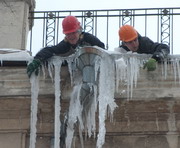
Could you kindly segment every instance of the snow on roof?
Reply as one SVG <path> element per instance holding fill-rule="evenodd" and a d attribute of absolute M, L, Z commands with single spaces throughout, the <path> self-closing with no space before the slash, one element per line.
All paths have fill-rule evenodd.
<path fill-rule="evenodd" d="M 0 61 L 28 61 L 32 59 L 33 58 L 27 50 L 14 49 L 6 48 L 0 48 Z"/>

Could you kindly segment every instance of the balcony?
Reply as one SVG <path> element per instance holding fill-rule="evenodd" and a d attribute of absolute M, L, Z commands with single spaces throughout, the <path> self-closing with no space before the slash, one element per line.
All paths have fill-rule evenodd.
<path fill-rule="evenodd" d="M 171 54 L 179 54 L 178 48 L 178 42 L 179 42 L 177 37 L 179 34 L 178 30 L 179 26 L 180 18 L 179 19 L 180 11 L 180 7 L 174 8 L 159 8 L 137 9 L 121 9 L 99 10 L 80 10 L 58 11 L 36 11 L 30 12 L 29 20 L 34 20 L 34 26 L 30 33 L 28 45 L 27 47 L 29 51 L 31 51 L 34 56 L 42 47 L 54 45 L 60 42 L 64 37 L 61 26 L 62 20 L 65 16 L 69 15 L 73 15 L 77 17 L 81 23 L 82 27 L 83 27 L 84 31 L 91 33 L 99 38 L 106 45 L 106 49 L 113 51 L 120 44 L 118 35 L 118 31 L 119 27 L 125 24 L 129 24 L 134 26 L 139 33 L 143 36 L 147 36 L 155 42 L 161 42 L 169 45 L 171 50 Z"/>

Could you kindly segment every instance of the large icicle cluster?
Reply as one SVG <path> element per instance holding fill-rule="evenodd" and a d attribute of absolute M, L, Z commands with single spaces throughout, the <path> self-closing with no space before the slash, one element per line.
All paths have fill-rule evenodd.
<path fill-rule="evenodd" d="M 78 70 L 77 66 L 79 62 L 78 59 L 79 55 L 78 51 L 74 54 L 68 57 L 63 57 L 55 56 L 51 58 L 48 62 L 48 68 L 49 74 L 54 82 L 55 90 L 55 110 L 54 147 L 59 148 L 60 144 L 61 128 L 60 130 L 61 125 L 60 114 L 61 110 L 60 97 L 61 99 L 60 77 L 61 67 L 62 63 L 66 60 L 68 64 L 71 82 L 73 89 L 72 93 L 70 97 L 70 103 L 69 110 L 67 116 L 68 119 L 67 124 L 67 128 L 66 132 L 67 134 L 65 144 L 66 142 L 66 148 L 71 148 L 72 146 L 75 130 L 78 126 L 80 138 L 82 148 L 84 147 L 84 140 L 83 133 L 85 133 L 85 138 L 93 136 L 96 137 L 96 112 L 98 112 L 99 124 L 99 129 L 97 137 L 97 142 L 96 147 L 101 148 L 105 142 L 105 133 L 106 135 L 105 121 L 108 115 L 113 116 L 113 112 L 117 106 L 114 99 L 114 95 L 115 91 L 125 91 L 123 90 L 118 90 L 122 85 L 127 87 L 127 98 L 131 98 L 133 94 L 133 87 L 136 87 L 139 71 L 145 61 L 149 59 L 152 55 L 140 55 L 135 53 L 117 54 L 115 55 L 111 54 L 107 51 L 98 48 L 96 49 L 101 51 L 101 55 L 96 57 L 94 63 L 94 75 L 96 83 L 88 82 L 84 83 L 82 79 L 82 73 Z M 38 81 L 38 77 L 33 75 L 31 78 L 32 97 L 31 106 L 31 127 L 30 144 L 30 148 L 35 148 L 36 138 L 37 107 L 38 101 L 38 94 L 39 88 Z M 172 56 L 173 69 L 175 73 L 175 80 L 178 73 L 178 77 L 180 80 L 179 60 L 178 58 Z M 167 62 L 164 62 L 164 71 L 161 73 L 166 76 Z M 89 93 L 86 97 L 82 98 L 82 93 L 83 89 Z"/>
<path fill-rule="evenodd" d="M 126 90 L 128 100 L 129 99 L 132 98 L 133 92 L 133 88 L 137 86 L 137 82 L 139 75 L 140 68 L 142 68 L 144 63 L 151 57 L 151 55 L 145 54 L 141 54 L 141 55 L 136 53 L 128 52 L 125 54 L 118 54 L 115 56 L 116 74 L 116 91 L 119 92 L 121 91 L 123 94 Z M 125 85 L 127 89 L 125 90 L 119 90 L 119 89 L 124 87 Z"/>
<path fill-rule="evenodd" d="M 66 144 L 66 148 L 71 148 L 73 140 L 75 128 L 77 124 L 79 128 L 79 133 L 81 142 L 81 146 L 84 147 L 84 142 L 83 133 L 84 131 L 86 136 L 91 137 L 92 135 L 96 136 L 96 116 L 97 108 L 99 108 L 99 131 L 97 143 L 97 147 L 101 148 L 104 143 L 106 130 L 105 125 L 106 115 L 108 111 L 111 116 L 114 110 L 117 106 L 114 101 L 115 81 L 115 71 L 114 62 L 110 55 L 105 52 L 102 52 L 102 56 L 101 58 L 97 56 L 95 59 L 94 72 L 95 81 L 98 83 L 84 83 L 82 80 L 82 76 L 79 72 L 76 67 L 76 63 L 79 63 L 77 54 L 72 55 L 69 57 L 64 58 L 55 56 L 49 60 L 48 68 L 49 74 L 54 82 L 55 88 L 55 114 L 54 147 L 58 148 L 60 144 L 60 126 L 61 128 L 60 115 L 61 108 L 60 105 L 60 98 L 61 94 L 60 87 L 60 68 L 63 61 L 66 60 L 68 63 L 69 71 L 71 79 L 71 83 L 74 87 L 71 97 L 68 115 L 67 132 Z M 31 135 L 30 139 L 32 139 L 30 144 L 30 148 L 35 148 L 36 130 L 37 114 L 37 98 L 38 93 L 36 88 L 36 90 L 32 90 L 32 94 L 36 91 L 36 96 L 32 95 L 32 100 L 36 100 L 36 103 L 32 102 L 32 112 L 31 121 L 32 119 L 31 126 Z M 81 90 L 88 87 L 89 90 L 88 99 L 80 98 L 82 97 Z M 38 81 L 34 82 L 31 87 L 35 88 L 34 86 Z M 33 75 L 31 79 L 34 80 L 36 77 Z M 53 70 L 55 74 L 53 77 Z M 84 101 L 86 103 L 81 103 Z"/>
<path fill-rule="evenodd" d="M 81 146 L 84 147 L 83 140 L 82 132 L 84 131 L 86 136 L 87 134 L 90 138 L 92 135 L 97 136 L 95 135 L 96 129 L 96 125 L 95 114 L 97 110 L 99 104 L 99 132 L 97 142 L 97 148 L 101 148 L 104 143 L 105 135 L 106 132 L 105 127 L 105 122 L 107 110 L 108 108 L 111 115 L 112 115 L 115 108 L 117 107 L 115 102 L 114 101 L 114 96 L 115 82 L 114 77 L 115 75 L 114 62 L 110 56 L 106 53 L 102 52 L 102 57 L 100 58 L 95 58 L 95 63 L 96 63 L 94 67 L 95 80 L 98 81 L 98 86 L 97 84 L 89 83 L 85 84 L 81 81 L 75 83 L 75 86 L 71 96 L 68 119 L 68 126 L 67 131 L 66 146 L 67 148 L 71 148 L 74 131 L 75 124 L 78 123 L 79 129 L 79 133 L 81 141 Z M 89 93 L 90 97 L 86 103 L 85 105 L 81 103 L 82 99 L 80 94 L 83 87 L 83 85 L 88 85 L 90 89 Z M 86 110 L 87 106 L 87 103 L 88 105 L 90 100 L 90 106 L 88 106 L 88 110 Z M 81 79 L 76 77 L 76 79 L 80 80 Z M 84 114 L 84 110 L 86 111 Z M 78 58 L 77 61 L 78 63 Z"/>

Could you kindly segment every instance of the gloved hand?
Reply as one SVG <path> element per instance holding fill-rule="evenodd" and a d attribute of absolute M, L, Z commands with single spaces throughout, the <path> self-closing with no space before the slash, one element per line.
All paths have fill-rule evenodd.
<path fill-rule="evenodd" d="M 154 59 L 159 63 L 162 63 L 160 62 L 164 61 L 165 56 L 163 52 L 155 52 L 152 57 Z"/>
<path fill-rule="evenodd" d="M 157 61 L 155 59 L 151 58 L 144 64 L 143 69 L 146 69 L 146 67 L 148 71 L 154 71 L 156 68 L 156 63 Z"/>
<path fill-rule="evenodd" d="M 27 73 L 29 78 L 30 78 L 32 73 L 35 72 L 36 77 L 37 76 L 39 72 L 39 68 L 41 64 L 41 61 L 37 59 L 34 59 L 27 67 Z"/>

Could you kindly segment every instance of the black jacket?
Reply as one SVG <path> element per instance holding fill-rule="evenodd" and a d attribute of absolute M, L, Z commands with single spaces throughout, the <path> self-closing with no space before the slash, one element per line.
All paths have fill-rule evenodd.
<path fill-rule="evenodd" d="M 154 42 L 150 39 L 147 37 L 143 37 L 139 34 L 138 33 L 139 46 L 139 50 L 138 48 L 137 53 L 142 54 L 142 53 L 149 54 L 159 54 L 157 53 L 162 52 L 164 55 L 164 57 L 168 57 L 167 56 L 170 52 L 169 46 L 165 44 Z M 122 45 L 120 47 L 124 48 L 126 51 L 130 51 L 122 42 Z"/>
<path fill-rule="evenodd" d="M 69 54 L 74 52 L 76 47 L 81 46 L 98 46 L 105 49 L 105 47 L 104 43 L 103 43 L 96 37 L 89 33 L 82 32 L 82 35 L 81 33 L 80 38 L 77 44 L 75 45 L 71 45 L 68 41 L 67 43 L 66 39 L 63 40 L 58 44 L 54 46 L 48 46 L 42 49 L 36 54 L 34 58 L 37 59 L 38 59 L 42 62 L 46 61 L 46 60 L 54 55 L 69 55 Z"/>

